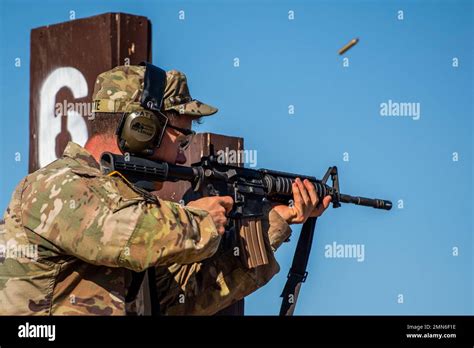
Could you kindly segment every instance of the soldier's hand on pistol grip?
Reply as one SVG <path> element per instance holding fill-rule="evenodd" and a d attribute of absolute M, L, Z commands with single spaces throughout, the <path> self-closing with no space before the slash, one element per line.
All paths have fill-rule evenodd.
<path fill-rule="evenodd" d="M 227 221 L 227 214 L 232 210 L 233 202 L 234 204 L 232 197 L 228 196 L 217 196 L 215 197 L 205 197 L 188 203 L 187 207 L 188 206 L 204 210 L 208 212 L 212 219 L 215 225 L 217 230 L 220 235 L 224 234 Z"/>

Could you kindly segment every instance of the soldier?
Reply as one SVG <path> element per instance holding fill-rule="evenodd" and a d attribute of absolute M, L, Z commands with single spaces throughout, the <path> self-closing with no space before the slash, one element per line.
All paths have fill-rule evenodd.
<path fill-rule="evenodd" d="M 23 179 L 16 188 L 0 229 L 0 315 L 127 315 L 125 302 L 130 286 L 133 272 L 141 272 L 151 267 L 157 270 L 156 285 L 162 314 L 213 314 L 249 294 L 268 282 L 280 270 L 273 254 L 291 232 L 288 224 L 304 222 L 309 216 L 320 216 L 329 204 L 330 197 L 326 197 L 320 205 L 312 183 L 298 181 L 293 186 L 295 206 L 291 207 L 280 205 L 268 210 L 264 223 L 269 264 L 252 269 L 244 268 L 240 260 L 218 247 L 227 221 L 226 214 L 232 209 L 232 197 L 206 197 L 191 202 L 185 207 L 145 193 L 120 176 L 103 175 L 98 161 L 102 152 L 122 153 L 115 134 L 124 114 L 146 111 L 147 106 L 139 102 L 152 81 L 147 80 L 146 71 L 154 66 L 120 66 L 99 75 L 94 88 L 94 119 L 91 123 L 91 136 L 84 148 L 70 141 L 62 157 Z M 185 75 L 174 70 L 167 73 L 162 109 L 168 120 L 158 146 L 148 157 L 174 163 L 185 163 L 183 147 L 187 146 L 193 133 L 190 129 L 193 120 L 216 113 L 217 109 L 191 98 Z M 32 253 L 18 252 L 25 249 L 36 251 Z"/>

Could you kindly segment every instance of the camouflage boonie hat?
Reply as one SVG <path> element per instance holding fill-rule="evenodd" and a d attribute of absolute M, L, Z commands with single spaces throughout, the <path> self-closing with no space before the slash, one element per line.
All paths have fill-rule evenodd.
<path fill-rule="evenodd" d="M 93 112 L 116 112 L 116 113 L 137 111 L 143 109 L 140 103 L 141 96 L 143 91 L 144 85 L 145 66 L 117 66 L 111 70 L 101 73 L 97 78 L 92 96 L 93 104 Z M 190 95 L 186 77 L 183 73 L 176 70 L 171 70 L 166 73 L 166 83 L 161 110 L 174 110 L 180 113 L 198 117 L 211 115 L 217 112 L 218 109 L 194 99 Z"/>
<path fill-rule="evenodd" d="M 198 100 L 192 99 L 189 90 L 186 76 L 182 72 L 175 70 L 171 70 L 166 73 L 167 79 L 163 101 L 163 110 L 175 110 L 182 114 L 192 115 L 198 117 L 211 115 L 217 112 L 219 109 L 203 103 Z"/>

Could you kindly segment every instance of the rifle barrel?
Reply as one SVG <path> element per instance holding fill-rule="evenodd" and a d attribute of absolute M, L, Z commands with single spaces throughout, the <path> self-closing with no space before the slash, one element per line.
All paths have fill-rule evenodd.
<path fill-rule="evenodd" d="M 345 195 L 347 194 L 340 194 L 339 200 L 344 203 L 348 203 L 365 206 L 370 207 L 372 207 L 378 209 L 390 210 L 392 207 L 392 202 L 387 200 L 377 199 L 372 199 L 364 197 Z"/>

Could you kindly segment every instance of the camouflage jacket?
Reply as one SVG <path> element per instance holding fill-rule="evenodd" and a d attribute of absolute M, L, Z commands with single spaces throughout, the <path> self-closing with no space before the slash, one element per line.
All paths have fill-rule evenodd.
<path fill-rule="evenodd" d="M 208 213 L 143 194 L 121 177 L 103 175 L 97 162 L 86 150 L 74 143 L 69 143 L 62 157 L 23 179 L 17 187 L 0 226 L 0 315 L 126 315 L 125 299 L 133 271 L 139 272 L 153 266 L 158 270 L 157 282 L 163 314 L 212 314 L 252 292 L 270 280 L 279 269 L 272 252 L 287 238 L 291 231 L 288 226 L 278 214 L 271 210 L 267 224 L 268 234 L 267 247 L 270 254 L 270 264 L 251 270 L 245 269 L 236 258 L 222 252 L 215 253 L 219 248 L 220 238 Z M 183 293 L 187 300 L 182 302 Z"/>

